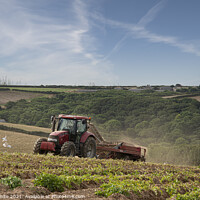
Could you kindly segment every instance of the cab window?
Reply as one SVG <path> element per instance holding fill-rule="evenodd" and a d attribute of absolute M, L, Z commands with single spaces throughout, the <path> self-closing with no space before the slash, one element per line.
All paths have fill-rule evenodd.
<path fill-rule="evenodd" d="M 86 120 L 78 120 L 77 123 L 77 132 L 80 133 L 84 133 L 87 129 L 87 124 Z"/>

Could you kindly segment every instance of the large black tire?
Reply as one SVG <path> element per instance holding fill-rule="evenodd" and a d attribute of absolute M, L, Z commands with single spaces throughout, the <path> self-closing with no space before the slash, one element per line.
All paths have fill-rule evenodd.
<path fill-rule="evenodd" d="M 68 156 L 74 157 L 76 154 L 76 147 L 74 143 L 70 141 L 66 142 L 65 142 L 61 148 L 60 155 L 63 156 L 67 156 L 70 157 Z"/>
<path fill-rule="evenodd" d="M 35 154 L 44 154 L 48 153 L 44 150 L 42 150 L 40 149 L 42 141 L 43 142 L 47 142 L 47 139 L 45 138 L 40 138 L 35 142 L 33 150 L 34 155 Z"/>
<path fill-rule="evenodd" d="M 96 157 L 96 142 L 94 138 L 92 137 L 88 137 L 86 141 L 83 146 L 83 151 L 82 153 L 83 157 L 88 158 L 86 157 L 91 158 Z"/>

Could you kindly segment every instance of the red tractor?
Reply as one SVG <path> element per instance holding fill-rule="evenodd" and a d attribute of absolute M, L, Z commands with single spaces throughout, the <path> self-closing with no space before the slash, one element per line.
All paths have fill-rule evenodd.
<path fill-rule="evenodd" d="M 91 118 L 79 116 L 65 115 L 61 114 L 57 117 L 53 116 L 52 119 L 52 132 L 49 136 L 47 140 L 47 138 L 41 138 L 37 140 L 35 144 L 33 149 L 33 153 L 45 154 L 49 152 L 51 152 L 55 155 L 68 156 L 72 156 L 87 157 L 91 158 L 96 157 L 96 138 L 94 134 L 87 131 L 88 129 L 88 122 L 89 124 Z"/>
<path fill-rule="evenodd" d="M 52 116 L 52 132 L 48 138 L 41 138 L 37 140 L 35 144 L 33 149 L 33 153 L 38 154 L 46 154 L 49 152 L 53 153 L 54 155 L 69 156 L 89 157 L 90 158 L 96 157 L 102 159 L 102 158 L 109 159 L 109 158 L 116 159 L 120 159 L 137 161 L 138 160 L 145 161 L 146 148 L 141 147 L 137 147 L 133 145 L 122 142 L 118 143 L 114 143 L 106 142 L 94 125 L 90 123 L 91 118 L 87 117 L 67 115 L 60 114 L 58 117 Z M 91 131 L 89 133 L 88 129 Z"/>

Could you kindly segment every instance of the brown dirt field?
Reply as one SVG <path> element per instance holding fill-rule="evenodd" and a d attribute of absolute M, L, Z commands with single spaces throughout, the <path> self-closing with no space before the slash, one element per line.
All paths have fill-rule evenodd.
<path fill-rule="evenodd" d="M 173 95 L 171 96 L 164 96 L 161 98 L 168 99 L 178 97 L 184 96 L 182 95 Z"/>
<path fill-rule="evenodd" d="M 147 192 L 142 195 L 139 197 L 133 193 L 128 197 L 122 194 L 113 194 L 107 198 L 105 197 L 100 197 L 96 195 L 95 194 L 98 188 L 96 186 L 84 189 L 82 188 L 70 190 L 66 189 L 63 193 L 57 192 L 51 193 L 49 190 L 43 187 L 35 187 L 33 183 L 33 179 L 25 179 L 21 181 L 23 186 L 15 188 L 14 190 L 9 189 L 8 187 L 1 184 L 0 185 L 0 199 L 21 199 L 19 200 L 35 199 L 42 200 L 49 199 L 62 200 L 60 199 L 75 200 L 77 199 L 82 200 L 102 200 L 100 199 L 107 200 L 126 200 L 130 199 L 137 200 L 148 200 L 159 199 L 154 197 L 156 196 L 150 193 L 152 192 Z M 158 198 L 161 200 L 163 200 L 166 198 Z"/>
<path fill-rule="evenodd" d="M 14 190 L 10 190 L 7 186 L 0 184 L 0 199 L 18 199 L 22 200 L 33 199 L 37 199 L 41 200 L 46 199 L 53 199 L 57 200 L 64 199 L 71 200 L 71 199 L 75 200 L 76 199 L 83 200 L 81 199 L 88 200 L 86 199 L 93 200 L 99 200 L 104 199 L 110 200 L 119 199 L 128 199 L 123 195 L 122 194 L 123 198 L 113 198 L 112 196 L 108 198 L 100 197 L 96 196 L 95 194 L 96 188 L 81 189 L 75 190 L 65 190 L 65 191 L 61 193 L 57 192 L 52 193 L 47 190 L 46 188 L 40 187 L 34 187 L 31 179 L 26 179 L 22 181 L 23 186 L 15 188 Z"/>
<path fill-rule="evenodd" d="M 200 96 L 195 96 L 190 98 L 195 99 L 200 102 Z"/>
<path fill-rule="evenodd" d="M 53 95 L 48 95 L 40 93 L 23 92 L 21 92 L 23 91 L 0 91 L 0 105 L 5 104 L 10 101 L 17 101 L 23 99 L 30 99 L 38 97 L 45 96 L 51 97 Z"/>
<path fill-rule="evenodd" d="M 33 148 L 35 141 L 39 138 L 40 138 L 39 136 L 29 135 L 21 133 L 19 133 L 11 131 L 6 131 L 0 130 L 0 151 L 12 153 L 14 152 L 27 153 L 32 153 Z M 11 148 L 7 148 L 3 147 L 3 145 L 2 138 L 6 136 L 7 138 L 7 142 L 10 146 L 11 144 Z"/>

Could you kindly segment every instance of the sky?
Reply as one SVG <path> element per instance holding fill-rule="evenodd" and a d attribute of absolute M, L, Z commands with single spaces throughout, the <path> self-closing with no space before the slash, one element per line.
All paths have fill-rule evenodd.
<path fill-rule="evenodd" d="M 12 84 L 35 85 L 91 85 L 114 86 L 169 85 L 179 84 L 192 86 L 200 85 L 200 0 L 33 0 L 0 0 L 0 80 L 4 79 L 9 80 Z"/>

